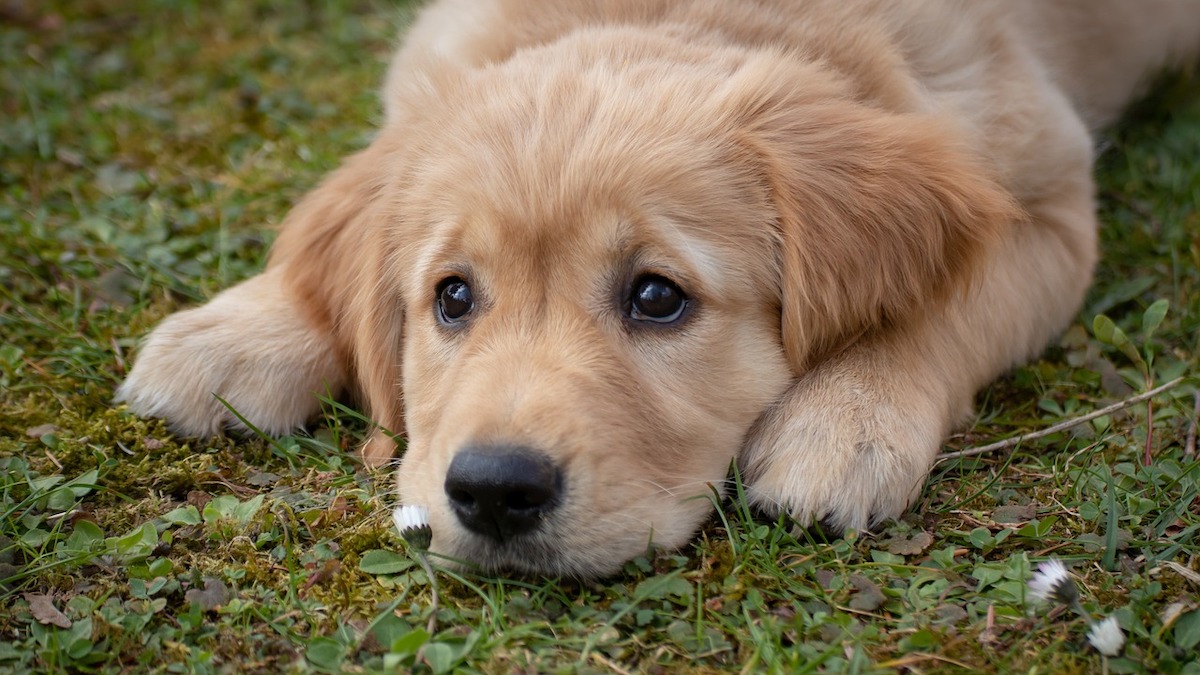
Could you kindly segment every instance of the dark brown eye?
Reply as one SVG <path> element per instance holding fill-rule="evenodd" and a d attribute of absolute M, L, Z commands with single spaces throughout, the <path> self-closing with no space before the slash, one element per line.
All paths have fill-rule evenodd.
<path fill-rule="evenodd" d="M 439 283 L 437 299 L 437 310 L 439 320 L 446 324 L 458 323 L 472 310 L 474 302 L 471 289 L 467 282 L 458 277 L 450 277 Z"/>
<path fill-rule="evenodd" d="M 679 287 L 670 280 L 658 275 L 645 275 L 634 281 L 629 313 L 631 319 L 662 324 L 672 323 L 679 320 L 687 307 L 687 298 Z"/>

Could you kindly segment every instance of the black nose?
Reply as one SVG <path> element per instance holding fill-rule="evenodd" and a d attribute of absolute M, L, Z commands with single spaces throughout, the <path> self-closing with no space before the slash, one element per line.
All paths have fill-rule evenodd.
<path fill-rule="evenodd" d="M 444 487 L 455 515 L 469 530 L 499 541 L 536 529 L 544 519 L 559 503 L 563 480 L 560 468 L 546 456 L 530 448 L 515 446 L 471 446 L 460 450 L 449 467 Z"/>

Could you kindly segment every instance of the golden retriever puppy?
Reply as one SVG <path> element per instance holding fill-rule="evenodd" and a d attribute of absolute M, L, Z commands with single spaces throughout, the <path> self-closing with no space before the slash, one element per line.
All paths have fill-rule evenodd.
<path fill-rule="evenodd" d="M 650 545 L 676 547 L 686 542 L 712 510 L 711 495 L 736 459 L 756 506 L 841 528 L 863 528 L 901 513 L 918 493 L 943 438 L 971 409 L 974 392 L 1007 368 L 1035 354 L 1073 319 L 1097 256 L 1090 131 L 1112 120 L 1151 70 L 1194 55 L 1200 42 L 1200 7 L 1195 0 L 561 0 L 440 0 L 426 9 L 390 68 L 383 94 L 386 122 L 369 147 L 352 157 L 288 215 L 266 271 L 197 308 L 171 316 L 149 336 L 117 398 L 138 414 L 165 417 L 182 434 L 211 434 L 240 424 L 213 395 L 218 394 L 260 429 L 282 434 L 304 424 L 319 408 L 314 393 L 347 389 L 359 397 L 381 429 L 363 450 L 368 462 L 385 462 L 395 449 L 387 430 L 408 436 L 398 478 L 401 501 L 430 508 L 434 551 L 491 569 L 584 576 L 608 574 Z"/>

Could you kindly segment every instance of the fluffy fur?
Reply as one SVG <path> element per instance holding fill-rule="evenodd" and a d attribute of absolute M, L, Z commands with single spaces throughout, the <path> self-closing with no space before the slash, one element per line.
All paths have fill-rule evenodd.
<path fill-rule="evenodd" d="M 1150 71 L 1195 54 L 1200 38 L 1200 7 L 1195 0 L 759 0 L 575 0 L 571 1 L 441 0 L 426 9 L 392 64 L 383 94 L 387 120 L 370 146 L 351 158 L 289 214 L 265 272 L 165 322 L 149 336 L 117 397 L 138 414 L 164 416 L 183 434 L 209 434 L 240 425 L 212 395 L 220 395 L 260 428 L 279 434 L 304 424 L 318 409 L 313 394 L 350 389 L 381 427 L 363 451 L 368 462 L 385 463 L 395 448 L 384 429 L 408 435 L 398 481 L 402 501 L 429 506 L 435 551 L 490 567 L 585 576 L 609 573 L 651 544 L 672 547 L 684 544 L 711 510 L 710 496 L 736 458 L 757 506 L 844 528 L 862 528 L 900 513 L 918 493 L 942 439 L 969 412 L 976 389 L 1041 348 L 1073 319 L 1097 256 L 1090 131 L 1111 121 Z M 520 444 L 545 452 L 565 476 L 562 503 L 531 533 L 502 543 L 471 533 L 451 513 L 443 482 L 457 451 L 481 443 Z M 670 278 L 691 302 L 687 319 L 669 327 L 639 325 L 623 313 L 632 279 L 647 272 Z M 451 275 L 471 280 L 477 304 L 464 327 L 449 329 L 435 318 L 437 285 Z"/>

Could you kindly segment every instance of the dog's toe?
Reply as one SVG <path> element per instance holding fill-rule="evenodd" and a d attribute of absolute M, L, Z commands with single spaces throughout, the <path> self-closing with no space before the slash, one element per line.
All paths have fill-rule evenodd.
<path fill-rule="evenodd" d="M 801 527 L 819 522 L 830 531 L 865 530 L 889 518 L 898 517 L 918 495 L 947 426 L 944 406 L 922 397 L 920 392 L 872 382 L 873 378 L 888 377 L 870 372 L 831 368 L 803 378 L 760 423 L 751 436 L 740 461 L 749 499 L 767 512 L 787 512 Z M 888 396 L 889 391 L 904 391 L 904 396 Z"/>

